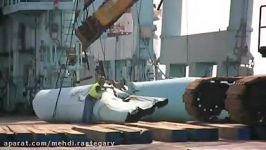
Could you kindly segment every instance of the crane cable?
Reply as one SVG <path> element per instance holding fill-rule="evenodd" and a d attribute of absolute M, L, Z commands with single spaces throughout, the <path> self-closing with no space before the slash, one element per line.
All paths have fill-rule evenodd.
<path fill-rule="evenodd" d="M 56 101 L 53 113 L 52 120 L 54 120 L 56 116 L 56 112 L 58 104 L 59 98 L 61 93 L 62 87 L 64 81 L 64 77 L 61 77 L 60 87 L 59 90 Z M 75 27 L 75 25 L 77 21 L 77 16 L 76 16 L 77 14 L 75 13 L 75 17 L 74 21 L 72 25 L 72 29 L 70 41 L 70 48 L 72 45 L 73 39 L 73 35 Z M 67 57 L 64 69 L 63 74 L 63 76 L 66 72 L 68 65 L 69 57 L 68 57 Z M 75 12 L 76 12 L 78 8 L 78 0 L 75 0 L 76 3 L 75 8 Z M 69 52 L 68 50 L 67 55 L 68 56 Z M 61 74 L 60 72 L 59 77 Z"/>
<path fill-rule="evenodd" d="M 165 0 L 160 0 L 160 2 L 157 8 L 157 12 L 158 11 L 160 10 L 162 5 L 164 1 Z"/>

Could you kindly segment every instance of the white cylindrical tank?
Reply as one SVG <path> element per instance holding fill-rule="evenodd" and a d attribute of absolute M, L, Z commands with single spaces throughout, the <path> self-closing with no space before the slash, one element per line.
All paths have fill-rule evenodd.
<path fill-rule="evenodd" d="M 90 86 L 86 85 L 87 86 L 82 86 L 71 88 L 62 88 L 62 90 L 59 98 L 57 108 L 55 114 L 56 114 L 54 119 L 53 115 L 57 98 L 59 90 L 60 89 L 54 89 L 42 90 L 38 92 L 33 101 L 33 108 L 37 116 L 41 119 L 47 121 L 52 121 L 53 119 L 57 121 L 78 122 L 82 120 L 82 116 L 84 107 L 84 101 L 80 101 L 81 95 L 85 95 L 88 90 Z"/>
<path fill-rule="evenodd" d="M 187 113 L 185 109 L 185 105 L 183 102 L 183 95 L 188 85 L 189 84 L 199 78 L 190 77 L 188 78 L 180 78 L 164 80 L 153 81 L 143 82 L 134 82 L 129 84 L 129 90 L 130 94 L 145 96 L 163 97 L 168 98 L 168 104 L 164 107 L 155 111 L 152 115 L 146 118 L 147 120 L 158 121 L 164 120 L 169 121 L 186 121 L 193 120 L 192 116 L 191 116 Z"/>
<path fill-rule="evenodd" d="M 116 122 L 123 123 L 129 121 L 138 121 L 144 116 L 151 114 L 158 104 L 168 100 L 165 98 L 153 97 L 149 97 L 131 96 L 126 93 L 114 88 L 115 92 L 111 89 L 107 89 L 107 90 L 103 92 L 101 100 L 97 101 L 93 109 L 93 122 Z M 91 85 L 85 85 L 87 86 L 82 86 L 67 88 L 63 88 L 59 97 L 56 109 L 55 108 L 56 103 L 59 89 L 42 90 L 38 92 L 33 101 L 33 108 L 37 116 L 42 120 L 48 121 L 67 122 L 81 122 L 85 103 L 85 98 L 88 92 Z M 126 98 L 129 100 L 121 100 Z"/>

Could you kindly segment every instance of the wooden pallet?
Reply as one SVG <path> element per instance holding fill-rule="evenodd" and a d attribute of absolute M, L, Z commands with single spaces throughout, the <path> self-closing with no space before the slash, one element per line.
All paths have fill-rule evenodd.
<path fill-rule="evenodd" d="M 138 127 L 145 128 L 149 129 L 152 133 L 153 140 L 167 142 L 183 142 L 188 141 L 188 135 L 187 131 L 182 128 L 178 127 L 170 127 L 166 125 L 158 123 L 143 122 L 140 122 L 136 123 L 129 123 L 126 125 Z"/>
<path fill-rule="evenodd" d="M 250 140 L 251 138 L 251 130 L 249 126 L 241 124 L 234 124 L 226 123 L 222 124 L 212 123 L 192 122 L 189 122 L 189 124 L 195 124 L 205 126 L 213 127 L 218 129 L 219 133 L 219 139 L 226 140 Z"/>
<path fill-rule="evenodd" d="M 251 132 L 249 127 L 245 125 L 239 124 L 208 124 L 206 125 L 218 128 L 219 132 L 219 137 L 220 139 L 231 140 L 250 140 L 251 138 Z"/>
<path fill-rule="evenodd" d="M 153 141 L 152 136 L 152 134 L 150 130 L 145 128 L 135 127 L 128 126 L 116 124 L 102 124 L 101 127 L 108 128 L 120 131 L 120 133 L 122 133 L 123 140 L 123 144 L 142 144 L 151 143 Z"/>
<path fill-rule="evenodd" d="M 181 123 L 163 122 L 161 123 L 164 124 L 168 126 L 176 126 L 184 128 L 187 132 L 188 130 L 188 137 L 190 141 L 217 141 L 218 139 L 218 129 L 214 127 L 210 127 L 201 125 L 194 125 Z"/>
<path fill-rule="evenodd" d="M 83 125 L 85 126 L 76 126 L 71 129 L 87 134 L 87 140 L 90 140 L 98 142 L 113 142 L 117 145 L 119 144 L 123 144 L 123 136 L 121 132 L 120 131 L 108 128 L 106 128 L 96 125 L 87 126 Z"/>
<path fill-rule="evenodd" d="M 141 121 L 136 123 L 116 124 L 105 124 L 89 125 L 67 124 L 44 124 L 14 125 L 0 125 L 0 146 L 3 146 L 3 142 L 16 141 L 51 141 L 55 142 L 62 141 L 69 142 L 67 141 L 80 142 L 92 141 L 99 142 L 113 142 L 117 145 L 122 144 L 138 144 L 151 143 L 152 141 L 173 142 L 198 141 L 215 141 L 219 139 L 238 139 L 246 140 L 250 139 L 250 131 L 248 127 L 243 125 L 231 124 L 210 124 L 194 122 L 186 123 L 160 122 L 145 122 Z"/>
<path fill-rule="evenodd" d="M 5 126 L 0 126 L 0 146 L 4 146 L 4 142 L 26 142 L 30 143 L 35 142 L 58 142 L 65 141 L 63 142 L 74 141 L 84 141 L 87 139 L 85 133 L 82 133 L 77 131 L 71 130 L 73 129 L 58 128 L 57 125 L 53 125 L 53 127 L 49 127 L 40 125 L 7 125 Z"/>
<path fill-rule="evenodd" d="M 153 131 L 154 139 L 160 141 L 176 142 L 179 141 L 213 141 L 218 140 L 218 131 L 216 128 L 203 126 L 197 125 L 184 124 L 180 123 L 164 122 L 157 122 L 153 123 L 147 122 L 141 122 L 137 123 L 128 124 L 131 125 L 143 127 L 147 127 Z"/>

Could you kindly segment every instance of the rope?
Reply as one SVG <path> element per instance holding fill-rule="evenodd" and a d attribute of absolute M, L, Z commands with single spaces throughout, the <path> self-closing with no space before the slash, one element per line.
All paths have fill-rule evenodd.
<path fill-rule="evenodd" d="M 161 0 L 157 8 L 158 12 L 160 10 L 164 0 Z"/>

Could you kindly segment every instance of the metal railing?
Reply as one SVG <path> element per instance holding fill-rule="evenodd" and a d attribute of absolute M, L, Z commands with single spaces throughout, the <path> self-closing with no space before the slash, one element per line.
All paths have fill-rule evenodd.
<path fill-rule="evenodd" d="M 259 19 L 259 23 L 258 38 L 258 49 L 260 50 L 262 46 L 261 45 L 261 35 L 262 29 L 266 29 L 266 25 L 263 25 L 262 22 L 262 18 L 264 17 L 262 12 L 264 11 L 262 10 L 266 10 L 266 5 L 262 5 L 261 7 L 260 5 Z"/>

